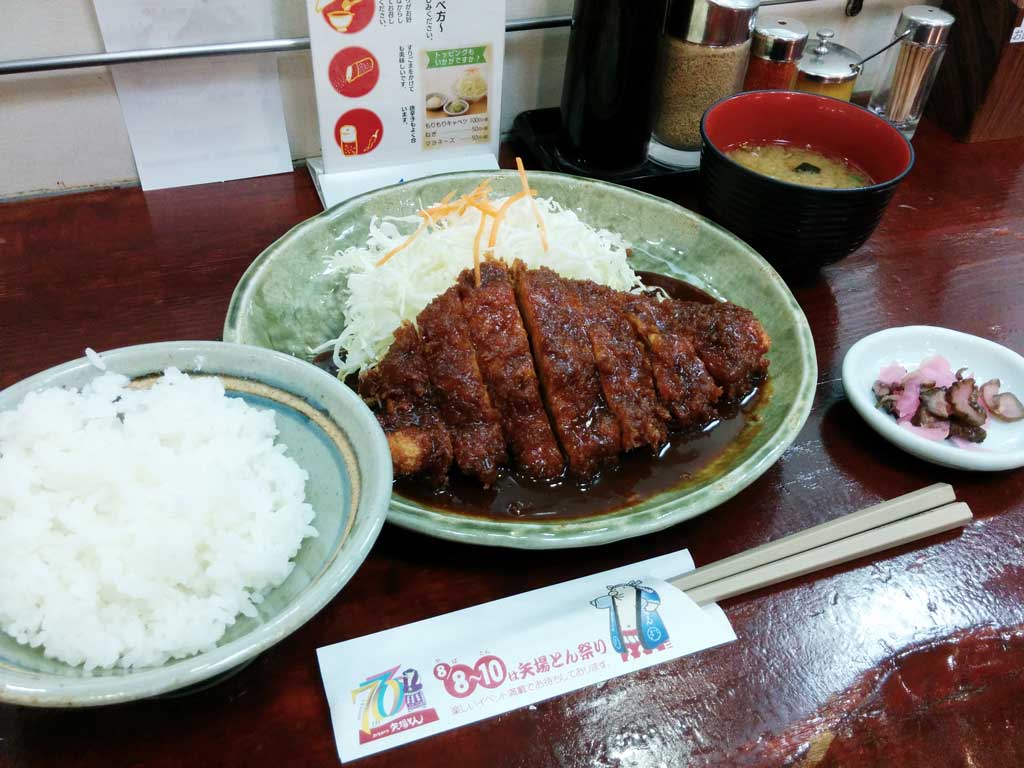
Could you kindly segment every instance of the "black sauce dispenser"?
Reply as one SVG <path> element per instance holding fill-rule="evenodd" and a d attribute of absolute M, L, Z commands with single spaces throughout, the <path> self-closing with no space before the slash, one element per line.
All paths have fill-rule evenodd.
<path fill-rule="evenodd" d="M 658 46 L 665 23 L 667 0 L 575 0 L 561 105 L 562 126 L 557 149 L 560 161 L 585 174 L 603 175 L 635 168 L 646 161 L 655 104 L 655 75 L 658 59 Z"/>

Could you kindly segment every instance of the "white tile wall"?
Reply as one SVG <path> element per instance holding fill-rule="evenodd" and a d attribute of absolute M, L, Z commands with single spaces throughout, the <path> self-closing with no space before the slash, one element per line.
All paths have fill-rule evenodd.
<path fill-rule="evenodd" d="M 111 77 L 104 68 L 0 77 L 0 199 L 37 193 L 127 183 L 137 179 L 131 151 Z M 4 0 L 0 20 L 0 60 L 103 51 L 91 0 Z M 524 109 L 558 105 L 568 33 L 566 29 L 516 33 L 507 39 L 501 126 L 506 130 L 516 114 Z M 910 3 L 905 0 L 864 0 L 864 11 L 854 20 L 842 15 L 846 0 L 815 0 L 773 7 L 771 12 L 797 17 L 813 28 L 832 25 L 842 43 L 864 53 L 886 42 L 901 8 Z M 279 69 L 293 158 L 320 154 L 309 55 L 297 53 L 279 56 Z M 306 24 L 303 4 L 287 0 L 273 0 L 276 30 L 282 36 L 305 36 Z M 507 0 L 508 18 L 571 13 L 572 0 Z"/>

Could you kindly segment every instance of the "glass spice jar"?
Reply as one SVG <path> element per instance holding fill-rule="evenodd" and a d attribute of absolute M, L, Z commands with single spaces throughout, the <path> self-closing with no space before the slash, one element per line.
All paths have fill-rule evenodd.
<path fill-rule="evenodd" d="M 882 71 L 881 84 L 872 95 L 868 108 L 889 121 L 909 139 L 914 135 L 946 50 L 950 30 L 955 18 L 946 11 L 930 6 L 919 5 L 903 8 L 892 41 L 901 41 L 887 52 Z"/>
<path fill-rule="evenodd" d="M 705 110 L 714 102 L 741 90 L 749 54 L 751 31 L 760 0 L 671 0 L 661 47 L 656 115 L 649 157 L 660 163 L 674 167 L 693 168 L 699 166 L 700 123 Z"/>
<path fill-rule="evenodd" d="M 801 56 L 809 34 L 806 26 L 798 20 L 782 17 L 770 17 L 756 22 L 752 36 L 750 57 L 743 87 L 744 91 L 777 89 L 788 90 L 793 88 L 797 74 L 797 62 Z"/>
<path fill-rule="evenodd" d="M 829 96 L 847 101 L 851 100 L 856 80 L 860 72 L 859 63 L 862 57 L 852 50 L 830 41 L 835 35 L 833 30 L 824 28 L 817 31 L 818 44 L 812 49 L 804 53 L 798 64 L 796 90 Z"/>

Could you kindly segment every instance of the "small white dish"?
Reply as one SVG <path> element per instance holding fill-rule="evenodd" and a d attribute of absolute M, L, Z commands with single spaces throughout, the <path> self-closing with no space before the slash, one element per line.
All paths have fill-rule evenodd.
<path fill-rule="evenodd" d="M 994 342 L 968 334 L 944 328 L 927 326 L 907 326 L 888 329 L 863 338 L 849 349 L 843 361 L 842 380 L 848 398 L 855 409 L 878 433 L 905 451 L 927 461 L 952 468 L 980 471 L 999 471 L 1024 467 L 1024 421 L 1006 423 L 990 418 L 985 425 L 988 435 L 977 447 L 961 448 L 948 441 L 933 441 L 915 434 L 898 424 L 895 418 L 877 408 L 872 388 L 882 369 L 895 361 L 911 372 L 923 361 L 936 355 L 947 358 L 953 370 L 965 367 L 972 373 L 979 385 L 992 378 L 1000 378 L 1002 390 L 1024 397 L 1024 357 Z"/>

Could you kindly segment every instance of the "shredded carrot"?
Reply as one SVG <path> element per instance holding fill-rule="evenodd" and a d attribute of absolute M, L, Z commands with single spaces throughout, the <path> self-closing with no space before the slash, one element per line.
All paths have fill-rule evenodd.
<path fill-rule="evenodd" d="M 499 228 L 512 204 L 530 195 L 529 189 L 515 194 L 507 198 L 495 215 L 488 242 L 488 248 L 493 248 L 496 244 Z"/>
<path fill-rule="evenodd" d="M 489 203 L 481 201 L 472 201 L 468 204 L 481 212 L 481 213 L 492 217 L 496 215 L 498 211 L 492 206 Z"/>
<path fill-rule="evenodd" d="M 460 216 L 466 212 L 467 208 L 481 201 L 481 198 L 485 198 L 489 192 L 490 180 L 484 180 L 472 191 L 460 197 L 456 202 L 458 206 L 456 211 Z"/>
<path fill-rule="evenodd" d="M 539 233 L 542 247 L 546 253 L 549 249 L 546 227 L 535 200 L 531 196 L 530 204 L 539 229 Z M 529 193 L 529 185 L 525 169 L 521 157 L 516 157 L 516 163 L 524 193 Z"/>
<path fill-rule="evenodd" d="M 453 204 L 442 207 L 433 207 L 429 209 L 417 212 L 418 215 L 429 221 L 432 226 L 439 220 L 457 210 L 457 205 Z"/>
<path fill-rule="evenodd" d="M 423 221 L 412 235 L 399 245 L 390 251 L 377 262 L 375 266 L 379 267 L 383 265 L 395 255 L 409 246 L 427 227 L 430 222 L 429 216 L 425 216 Z"/>
<path fill-rule="evenodd" d="M 451 191 L 436 204 L 427 209 L 418 211 L 416 215 L 420 216 L 424 220 L 408 239 L 386 254 L 374 266 L 382 266 L 395 255 L 406 248 L 429 226 L 435 223 L 435 217 L 443 217 L 454 210 L 455 205 L 448 205 L 449 201 L 453 198 L 455 193 Z"/>
<path fill-rule="evenodd" d="M 484 180 L 463 197 L 470 199 L 477 199 L 488 194 L 489 192 L 490 180 Z"/>
<path fill-rule="evenodd" d="M 450 199 L 454 196 L 454 192 L 451 192 L 440 201 L 434 205 L 423 210 L 433 218 L 438 217 L 442 217 L 455 208 L 455 205 L 448 205 Z"/>
<path fill-rule="evenodd" d="M 441 218 L 457 210 L 459 203 L 453 203 L 449 204 L 449 202 L 454 195 L 454 192 L 450 192 L 440 201 L 434 205 L 417 213 L 421 216 L 428 217 L 432 223 Z"/>
<path fill-rule="evenodd" d="M 415 213 L 424 220 L 406 240 L 383 256 L 375 265 L 379 267 L 413 243 L 426 228 L 433 225 L 440 219 L 453 213 L 462 216 L 470 206 L 480 211 L 480 221 L 474 241 L 474 271 L 477 285 L 480 285 L 480 262 L 481 258 L 480 245 L 488 217 L 493 220 L 486 250 L 493 250 L 501 224 L 512 204 L 525 197 L 529 197 L 540 228 L 543 247 L 547 250 L 546 231 L 533 197 L 537 195 L 536 190 L 530 190 L 521 160 L 516 159 L 523 185 L 523 190 L 507 198 L 500 208 L 496 208 L 490 203 L 491 179 L 485 179 L 471 191 L 455 199 L 455 191 L 450 191 L 438 203 Z"/>
<path fill-rule="evenodd" d="M 481 212 L 480 220 L 474 240 L 473 253 L 475 286 L 479 287 L 481 282 L 480 263 L 480 244 L 487 219 L 485 214 Z"/>
<path fill-rule="evenodd" d="M 516 164 L 522 187 L 524 192 L 529 189 L 529 185 L 524 165 L 522 161 L 521 157 L 516 157 Z"/>

